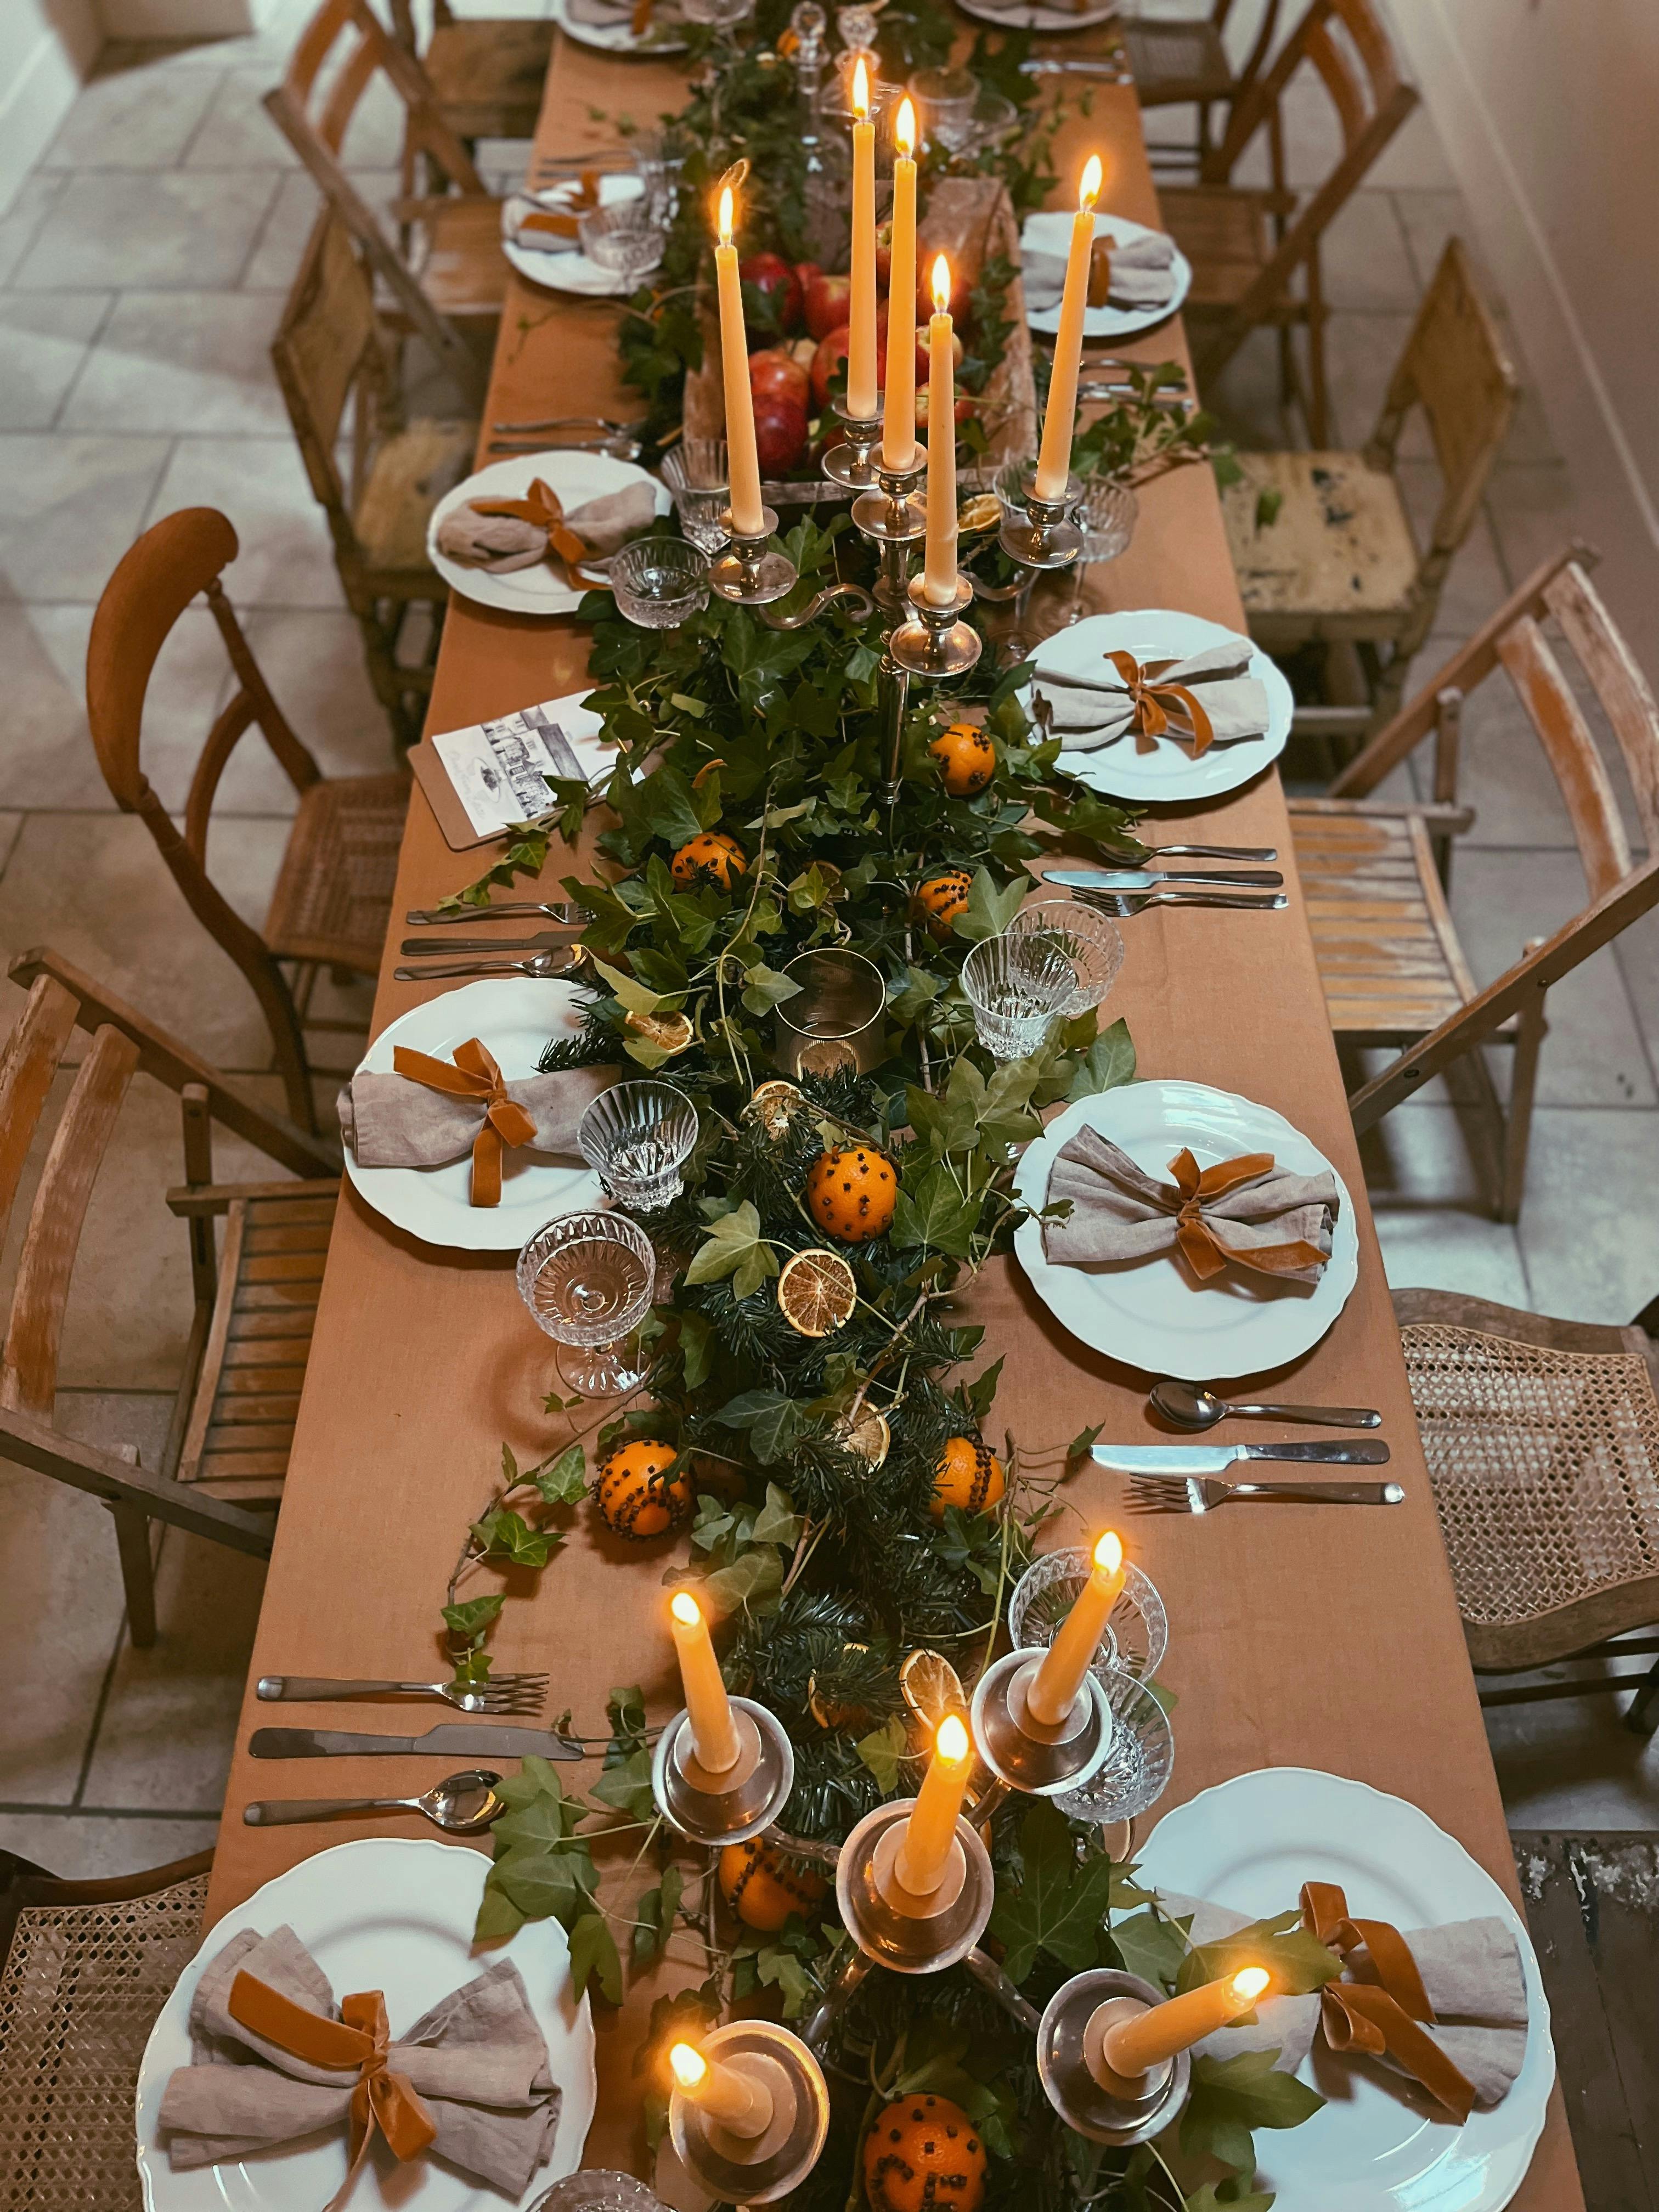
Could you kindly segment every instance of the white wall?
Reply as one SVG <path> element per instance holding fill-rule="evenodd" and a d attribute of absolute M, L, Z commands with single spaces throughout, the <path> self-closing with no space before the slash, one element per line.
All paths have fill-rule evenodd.
<path fill-rule="evenodd" d="M 105 34 L 94 0 L 0 0 L 0 214 L 9 207 L 25 176 L 50 142 L 93 64 Z"/>
<path fill-rule="evenodd" d="M 1650 677 L 1659 681 L 1659 8 L 1655 0 L 1389 0 L 1399 37 L 1467 202 L 1480 244 L 1507 302 L 1555 441 L 1571 471 L 1581 530 L 1605 555 L 1596 579 Z"/>

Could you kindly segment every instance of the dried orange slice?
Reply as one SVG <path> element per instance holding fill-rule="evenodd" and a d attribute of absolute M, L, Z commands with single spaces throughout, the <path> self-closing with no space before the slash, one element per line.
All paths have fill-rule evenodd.
<path fill-rule="evenodd" d="M 685 1050 L 694 1041 L 695 1031 L 691 1020 L 684 1013 L 659 1014 L 630 1012 L 624 1016 L 626 1028 L 647 1041 L 659 1047 L 671 1056 Z"/>
<path fill-rule="evenodd" d="M 772 1079 L 757 1087 L 744 1110 L 744 1118 L 758 1120 L 769 1138 L 776 1142 L 783 1137 L 795 1112 L 805 1103 L 804 1096 L 797 1085 L 783 1079 Z"/>
<path fill-rule="evenodd" d="M 909 1654 L 899 1669 L 902 1694 L 913 1716 L 931 1735 L 949 1713 L 967 1716 L 969 1703 L 960 1678 L 951 1663 L 937 1652 L 921 1648 Z"/>
<path fill-rule="evenodd" d="M 777 1283 L 776 1297 L 779 1308 L 797 1333 L 810 1339 L 823 1338 L 846 1322 L 856 1304 L 856 1282 L 851 1266 L 838 1254 L 819 1248 L 810 1248 L 796 1254 L 785 1264 Z"/>
<path fill-rule="evenodd" d="M 884 1416 L 866 1407 L 853 1423 L 841 1422 L 833 1432 L 834 1439 L 845 1451 L 865 1461 L 872 1470 L 882 1466 L 890 1448 L 891 1432 Z"/>

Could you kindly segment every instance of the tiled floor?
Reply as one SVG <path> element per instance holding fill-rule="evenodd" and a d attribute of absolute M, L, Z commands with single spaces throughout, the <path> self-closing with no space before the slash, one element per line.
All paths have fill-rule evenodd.
<path fill-rule="evenodd" d="M 182 47 L 112 48 L 0 231 L 0 952 L 50 942 L 228 1068 L 269 1079 L 269 1041 L 241 978 L 191 921 L 143 825 L 116 811 L 99 775 L 84 720 L 81 673 L 94 605 L 111 568 L 143 527 L 182 503 L 211 501 L 232 515 L 244 548 L 227 581 L 278 696 L 328 771 L 380 769 L 390 747 L 269 368 L 266 347 L 313 214 L 314 192 L 257 104 L 285 58 L 306 0 L 286 0 L 260 37 Z M 18 1471 L 0 1468 L 0 1654 L 10 1706 L 0 1740 L 0 1843 L 68 1874 L 123 1871 L 192 1850 L 212 1836 L 261 1582 L 253 1564 L 172 1532 L 161 1549 L 161 1638 L 147 1654 L 125 1641 L 112 1535 L 100 1506 Z M 1650 922 L 1554 994 L 1526 1208 L 1518 1231 L 1490 1221 L 1458 1111 L 1441 1095 L 1399 1110 L 1366 1145 L 1367 1167 L 1391 1280 L 1454 1288 L 1585 1320 L 1625 1321 L 1659 1289 L 1659 929 Z M 86 1433 L 158 1448 L 188 1313 L 183 1231 L 159 1200 L 179 1166 L 173 1102 L 141 1078 L 94 1205 L 65 1350 L 64 1417 Z M 1416 114 L 1341 220 L 1329 247 L 1334 398 L 1341 441 L 1361 441 L 1446 235 L 1469 228 L 1426 115 Z M 1453 902 L 1478 971 L 1490 976 L 1580 896 L 1571 832 L 1553 785 L 1516 714 L 1490 694 L 1469 714 L 1464 779 L 1480 821 L 1457 861 Z M 1516 1823 L 1659 1827 L 1659 1754 L 1622 1732 L 1607 1698 L 1511 1714 L 1492 1730 Z M 1431 666 L 1572 526 L 1572 492 L 1530 393 L 1444 599 Z M 204 611 L 180 623 L 153 678 L 144 732 L 146 771 L 175 808 L 226 681 L 213 626 Z M 291 799 L 256 738 L 232 762 L 216 814 L 210 861 L 236 904 L 258 920 L 283 848 Z M 1242 356 L 1218 395 L 1247 441 L 1279 441 L 1270 347 Z M 371 108 L 345 151 L 366 192 L 385 198 L 396 149 L 386 109 Z M 1313 100 L 1294 106 L 1293 174 L 1312 179 L 1328 148 Z M 1414 505 L 1432 500 L 1434 471 L 1425 459 L 1407 470 Z M 0 983 L 0 1024 L 14 1018 L 19 994 Z"/>

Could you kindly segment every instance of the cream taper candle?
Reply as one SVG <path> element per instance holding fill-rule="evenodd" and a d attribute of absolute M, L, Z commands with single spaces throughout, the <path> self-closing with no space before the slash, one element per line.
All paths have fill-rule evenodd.
<path fill-rule="evenodd" d="M 729 477 L 729 497 L 736 535 L 748 538 L 760 537 L 765 528 L 738 256 L 733 241 L 734 197 L 730 185 L 722 187 L 720 197 L 715 261 Z"/>
<path fill-rule="evenodd" d="M 1134 2080 L 1253 2008 L 1272 1978 L 1267 1970 L 1248 1967 L 1115 2022 L 1106 2030 L 1101 2044 L 1102 2055 L 1109 2071 L 1122 2078 Z"/>
<path fill-rule="evenodd" d="M 846 405 L 850 416 L 868 421 L 878 413 L 876 240 L 875 229 L 874 125 L 870 118 L 871 94 L 867 66 L 861 55 L 854 65 L 850 103 L 856 117 L 852 131 L 852 214 L 848 368 Z"/>
<path fill-rule="evenodd" d="M 900 103 L 895 122 L 894 199 L 892 214 L 883 460 L 888 469 L 896 471 L 912 466 L 915 451 L 915 379 L 917 173 L 914 155 L 916 136 L 915 110 L 908 94 Z"/>
<path fill-rule="evenodd" d="M 1103 179 L 1100 157 L 1091 155 L 1082 174 L 1079 210 L 1073 223 L 1035 483 L 1037 496 L 1049 501 L 1062 498 L 1068 478 L 1095 225 L 1095 206 Z"/>
<path fill-rule="evenodd" d="M 670 1604 L 671 1626 L 678 1659 L 690 1731 L 698 1763 L 709 1774 L 723 1774 L 736 1764 L 741 1751 L 727 1694 L 702 1609 L 689 1591 L 676 1592 Z"/>
<path fill-rule="evenodd" d="M 1027 1710 L 1041 1725 L 1056 1727 L 1071 1710 L 1100 1643 L 1125 1578 L 1122 1544 L 1115 1532 L 1108 1531 L 1096 1542 L 1090 1578 L 1056 1633 L 1026 1693 Z"/>
<path fill-rule="evenodd" d="M 936 1735 L 933 1755 L 914 1808 L 906 1822 L 894 1867 L 900 1884 L 913 1896 L 926 1897 L 939 1887 L 945 1870 L 971 1769 L 971 1741 L 961 1717 L 951 1713 L 942 1721 Z"/>
<path fill-rule="evenodd" d="M 927 502 L 927 523 L 923 588 L 928 604 L 937 608 L 953 605 L 957 593 L 957 527 L 955 449 L 954 331 L 950 313 L 951 273 L 945 256 L 939 254 L 934 263 L 931 286 L 936 310 L 930 323 Z"/>
<path fill-rule="evenodd" d="M 750 2141 L 763 2134 L 772 2123 L 774 2101 L 764 2084 L 740 2074 L 736 2069 L 711 2059 L 690 2044 L 679 2041 L 670 2048 L 670 2066 L 679 2094 L 707 2112 L 710 2118 L 732 2134 Z"/>

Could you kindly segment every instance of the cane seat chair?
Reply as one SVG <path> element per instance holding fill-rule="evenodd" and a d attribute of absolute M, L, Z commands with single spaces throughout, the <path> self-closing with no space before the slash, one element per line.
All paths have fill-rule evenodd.
<path fill-rule="evenodd" d="M 1439 1073 L 1461 1063 L 1471 1076 L 1498 1139 L 1497 1218 L 1513 1222 L 1519 1215 L 1548 990 L 1659 902 L 1659 707 L 1585 572 L 1597 556 L 1575 544 L 1541 566 L 1334 781 L 1328 797 L 1289 801 L 1295 852 L 1329 1017 L 1340 1045 L 1400 1047 L 1399 1057 L 1348 1097 L 1356 1129 L 1368 1128 Z M 1514 965 L 1484 989 L 1476 984 L 1457 937 L 1445 896 L 1454 837 L 1474 819 L 1456 798 L 1461 718 L 1465 696 L 1502 670 L 1537 737 L 1571 823 L 1587 884 L 1588 903 L 1550 937 L 1528 942 Z M 1635 860 L 1609 772 L 1546 624 L 1552 624 L 1579 666 L 1581 691 L 1594 696 L 1621 754 L 1647 858 Z M 1433 733 L 1433 801 L 1378 800 L 1367 796 Z M 1500 1110 L 1480 1047 L 1488 1043 L 1509 1046 L 1514 1055 L 1507 1112 Z"/>
<path fill-rule="evenodd" d="M 1567 1660 L 1604 1661 L 1659 1651 L 1659 1637 L 1632 1638 L 1659 1624 L 1659 1348 L 1643 1330 L 1564 1322 L 1451 1293 L 1407 1289 L 1393 1294 L 1416 1414 L 1472 1663 L 1478 1673 L 1530 1672 Z M 1636 1674 L 1602 1674 L 1481 1693 L 1486 1705 L 1636 1688 L 1626 1724 L 1645 1736 L 1659 1727 L 1659 1663 Z"/>
<path fill-rule="evenodd" d="M 419 51 L 411 0 L 390 0 L 393 30 L 399 43 L 419 60 L 434 92 L 441 120 L 470 149 L 477 139 L 529 139 L 534 137 L 546 76 L 551 62 L 554 27 L 552 22 L 507 17 L 457 19 L 447 0 L 434 0 L 432 32 L 423 52 Z"/>
<path fill-rule="evenodd" d="M 1224 515 L 1251 636 L 1277 659 L 1314 643 L 1349 645 L 1364 651 L 1371 704 L 1316 709 L 1299 714 L 1297 728 L 1332 735 L 1381 726 L 1398 708 L 1410 662 L 1431 632 L 1451 562 L 1469 533 L 1516 404 L 1519 386 L 1493 318 L 1481 297 L 1464 246 L 1449 241 L 1393 375 L 1376 428 L 1362 452 L 1241 453 L 1239 479 L 1224 492 Z M 1420 405 L 1442 474 L 1442 497 L 1420 554 L 1394 471 L 1401 430 Z"/>
<path fill-rule="evenodd" d="M 1200 169 L 1212 150 L 1212 112 L 1218 105 L 1229 107 L 1255 79 L 1272 46 L 1280 0 L 1267 0 L 1252 47 L 1243 66 L 1235 73 L 1227 52 L 1224 34 L 1236 0 L 1215 0 L 1208 16 L 1135 18 L 1122 25 L 1122 40 L 1141 108 L 1192 105 L 1197 110 L 1196 140 L 1189 146 L 1153 141 L 1147 148 L 1155 167 Z"/>
<path fill-rule="evenodd" d="M 1285 397 L 1298 398 L 1314 447 L 1328 445 L 1321 247 L 1324 234 L 1416 103 L 1417 94 L 1404 81 L 1374 0 L 1315 0 L 1268 68 L 1236 98 L 1222 143 L 1206 157 L 1199 184 L 1165 187 L 1160 198 L 1167 228 L 1194 267 L 1193 283 L 1183 312 L 1194 344 L 1194 368 L 1200 385 L 1218 375 L 1255 328 L 1278 328 Z M 1288 187 L 1281 100 L 1304 65 L 1311 69 L 1328 94 L 1342 149 L 1323 181 L 1303 200 Z M 1245 187 L 1231 180 L 1258 133 L 1266 137 L 1271 182 L 1267 187 Z M 1306 331 L 1306 374 L 1297 364 L 1292 332 L 1299 326 Z"/>
<path fill-rule="evenodd" d="M 133 2147 L 133 2113 L 141 2060 L 155 2021 L 201 1941 L 212 1853 L 209 1851 L 130 1877 L 62 1881 L 10 1853 L 0 1853 L 0 2203 L 27 2212 L 139 2212 L 142 2197 Z"/>
<path fill-rule="evenodd" d="M 0 1055 L 0 1236 L 2 1239 L 65 1050 L 77 1026 L 91 1036 L 51 1137 L 24 1233 L 0 1361 L 0 1456 L 96 1496 L 112 1510 L 133 1643 L 148 1646 L 156 1633 L 149 1521 L 169 1522 L 261 1558 L 270 1549 L 270 1511 L 279 1503 L 338 1189 L 338 1154 L 322 1140 L 267 1110 L 249 1092 L 60 957 L 43 949 L 18 956 L 8 972 L 30 995 Z M 53 1425 L 70 1287 L 93 1193 L 135 1074 L 156 1079 L 180 1097 L 185 1181 L 167 1200 L 187 1225 L 194 1310 L 160 1468 L 145 1468 L 130 1447 L 109 1451 L 78 1442 Z M 216 1121 L 299 1180 L 221 1186 L 213 1180 L 211 1126 Z M 222 1251 L 213 1232 L 217 1217 L 228 1220 Z"/>
<path fill-rule="evenodd" d="M 94 619 L 88 657 L 87 690 L 90 730 L 104 779 L 119 807 L 143 818 L 193 913 L 240 969 L 262 1004 L 293 1119 L 308 1129 L 317 1127 L 301 1018 L 320 967 L 375 975 L 386 937 L 410 782 L 404 772 L 325 780 L 313 757 L 288 725 L 263 678 L 219 580 L 240 549 L 232 525 L 215 508 L 182 509 L 155 524 L 126 552 L 105 589 Z M 197 595 L 204 595 L 227 650 L 238 688 L 210 729 L 188 789 L 181 830 L 142 769 L 141 736 L 146 692 L 158 653 L 175 623 Z M 298 805 L 263 930 L 254 930 L 213 883 L 205 862 L 214 795 L 234 747 L 257 723 L 298 796 Z M 306 1025 L 325 1030 L 352 1026 L 306 1018 Z"/>

